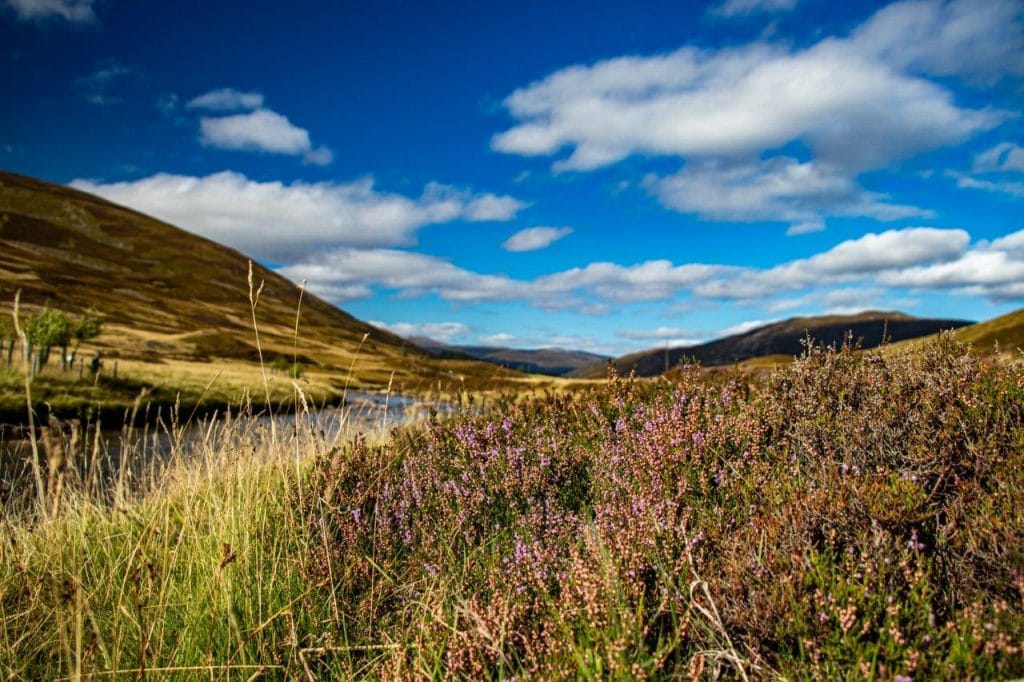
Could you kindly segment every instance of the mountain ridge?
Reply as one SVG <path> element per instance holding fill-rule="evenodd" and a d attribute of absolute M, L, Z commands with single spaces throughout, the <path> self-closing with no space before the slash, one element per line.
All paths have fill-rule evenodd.
<path fill-rule="evenodd" d="M 834 344 L 842 343 L 848 332 L 866 348 L 879 345 L 884 338 L 895 341 L 929 335 L 944 329 L 957 329 L 972 324 L 965 320 L 918 318 L 896 311 L 866 311 L 853 315 L 831 315 L 794 317 L 700 344 L 663 349 L 651 349 L 626 355 L 612 361 L 617 371 L 622 374 L 636 372 L 637 376 L 658 376 L 685 361 L 695 360 L 705 367 L 728 365 L 766 356 L 796 356 L 802 351 L 802 340 L 809 334 L 817 343 Z M 607 364 L 594 364 L 575 371 L 568 376 L 576 378 L 599 378 L 607 374 Z"/>
<path fill-rule="evenodd" d="M 522 372 L 555 376 L 565 376 L 578 369 L 593 363 L 607 361 L 610 357 L 586 351 L 556 347 L 546 347 L 531 349 L 520 349 L 497 346 L 477 345 L 452 345 L 425 337 L 410 337 L 408 340 L 435 357 L 473 358 Z"/>

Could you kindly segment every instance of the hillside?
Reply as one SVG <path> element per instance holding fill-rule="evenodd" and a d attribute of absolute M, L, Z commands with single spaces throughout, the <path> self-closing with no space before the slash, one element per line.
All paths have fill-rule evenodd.
<path fill-rule="evenodd" d="M 21 289 L 23 306 L 29 311 L 45 304 L 76 314 L 92 305 L 106 317 L 105 333 L 96 344 L 108 357 L 153 363 L 180 362 L 207 362 L 214 359 L 257 360 L 249 303 L 248 258 L 239 252 L 163 222 L 80 191 L 0 171 L 0 313 L 9 314 L 16 289 Z M 404 339 L 360 321 L 307 292 L 302 298 L 298 338 L 294 334 L 300 291 L 296 285 L 263 266 L 254 265 L 255 283 L 265 282 L 257 311 L 265 359 L 291 358 L 294 351 L 305 365 L 346 374 L 352 366 L 355 384 L 386 385 L 394 372 L 396 382 L 408 387 L 457 380 L 484 380 L 513 377 L 512 373 L 475 361 L 435 360 Z"/>
<path fill-rule="evenodd" d="M 956 330 L 953 335 L 959 341 L 971 344 L 975 352 L 986 355 L 993 354 L 998 346 L 999 354 L 1016 354 L 1020 349 L 1024 349 L 1024 308 L 989 320 L 962 327 Z M 894 345 L 899 348 L 911 346 L 920 346 L 926 339 L 922 338 L 905 341 Z"/>
<path fill-rule="evenodd" d="M 463 359 L 472 358 L 515 370 L 528 373 L 564 376 L 583 367 L 597 363 L 602 363 L 609 359 L 605 356 L 583 351 L 558 348 L 524 349 L 484 346 L 450 345 L 423 337 L 415 337 L 408 340 L 435 357 Z"/>
<path fill-rule="evenodd" d="M 657 376 L 686 360 L 694 360 L 707 367 L 727 365 L 765 356 L 795 356 L 801 353 L 803 339 L 809 334 L 817 343 L 840 344 L 849 332 L 865 348 L 879 346 L 885 338 L 896 341 L 929 335 L 945 329 L 954 329 L 970 325 L 968 321 L 916 318 L 902 313 L 870 311 L 854 315 L 840 316 L 799 317 L 763 326 L 753 330 L 694 346 L 649 350 L 624 356 L 615 360 L 614 364 L 620 373 L 636 372 L 637 376 Z M 573 372 L 570 376 L 581 378 L 598 378 L 606 375 L 607 364 L 597 363 Z"/>

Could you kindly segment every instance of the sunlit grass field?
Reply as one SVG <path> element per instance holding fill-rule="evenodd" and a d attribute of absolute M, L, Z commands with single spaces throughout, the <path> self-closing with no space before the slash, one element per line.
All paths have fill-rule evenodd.
<path fill-rule="evenodd" d="M 211 423 L 201 439 L 182 446 L 165 465 L 95 486 L 76 477 L 70 443 L 55 474 L 38 482 L 6 470 L 0 551 L 0 670 L 9 680 L 108 677 L 171 679 L 678 679 L 948 679 L 1020 677 L 1024 672 L 1024 382 L 1019 363 L 987 363 L 946 336 L 914 351 L 887 353 L 815 349 L 764 378 L 707 377 L 695 370 L 647 382 L 615 377 L 578 393 L 545 392 L 383 432 L 326 437 L 299 395 L 291 427 L 275 429 L 249 415 Z"/>

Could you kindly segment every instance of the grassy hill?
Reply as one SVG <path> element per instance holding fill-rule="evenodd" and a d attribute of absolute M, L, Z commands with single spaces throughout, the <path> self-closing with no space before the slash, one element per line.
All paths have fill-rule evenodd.
<path fill-rule="evenodd" d="M 29 312 L 45 304 L 76 314 L 93 305 L 106 317 L 105 332 L 93 347 L 124 366 L 134 363 L 189 373 L 214 360 L 248 367 L 258 358 L 249 302 L 248 258 L 239 252 L 137 212 L 80 191 L 0 171 L 0 314 L 9 315 L 16 290 L 21 289 L 23 309 Z M 391 381 L 407 390 L 443 386 L 480 385 L 517 379 L 516 373 L 473 360 L 435 359 L 400 337 L 360 321 L 307 292 L 302 297 L 298 336 L 294 332 L 301 291 L 294 283 L 257 264 L 253 266 L 255 283 L 265 282 L 257 310 L 265 361 L 297 355 L 309 375 L 340 388 L 351 368 L 354 385 L 385 386 Z"/>
<path fill-rule="evenodd" d="M 422 337 L 408 339 L 434 357 L 461 358 L 473 358 L 523 372 L 556 376 L 565 376 L 578 369 L 592 364 L 605 362 L 608 357 L 584 351 L 556 348 L 524 349 L 484 346 L 450 345 Z"/>
<path fill-rule="evenodd" d="M 956 329 L 953 335 L 958 341 L 970 344 L 976 353 L 987 355 L 995 354 L 997 347 L 1001 355 L 1017 355 L 1024 346 L 1024 308 L 992 319 Z M 918 347 L 928 340 L 927 337 L 909 340 L 893 344 L 894 350 L 912 346 Z"/>
<path fill-rule="evenodd" d="M 1012 350 L 1024 348 L 1024 308 L 998 317 L 957 330 L 955 335 L 958 340 L 971 344 L 978 350 L 985 352 L 992 350 L 997 343 L 1001 350 Z"/>
<path fill-rule="evenodd" d="M 879 346 L 885 338 L 896 341 L 929 335 L 945 329 L 955 329 L 971 324 L 967 321 L 917 318 L 902 313 L 870 311 L 854 315 L 840 315 L 794 318 L 695 346 L 649 350 L 624 356 L 613 361 L 617 369 L 622 374 L 635 371 L 638 376 L 654 376 L 662 374 L 686 360 L 695 360 L 705 367 L 729 365 L 767 356 L 795 356 L 801 353 L 803 340 L 808 334 L 817 342 L 827 344 L 841 344 L 848 332 L 866 348 Z M 607 373 L 606 363 L 597 363 L 573 372 L 570 376 L 581 378 L 599 378 Z"/>

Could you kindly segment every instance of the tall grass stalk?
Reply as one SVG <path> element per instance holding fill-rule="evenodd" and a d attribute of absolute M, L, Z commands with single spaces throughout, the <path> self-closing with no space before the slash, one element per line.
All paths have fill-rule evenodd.
<path fill-rule="evenodd" d="M 269 381 L 264 360 L 261 339 L 256 315 L 256 311 L 266 280 L 261 280 L 258 287 L 254 289 L 253 262 L 248 260 L 248 288 L 251 316 L 257 351 L 266 401 L 266 409 L 271 418 L 271 433 L 276 442 L 276 426 L 273 419 L 273 407 L 270 392 Z"/>
<path fill-rule="evenodd" d="M 31 462 L 33 477 L 36 487 L 36 495 L 41 509 L 45 514 L 45 505 L 46 497 L 35 425 L 35 416 L 33 406 L 31 387 L 33 372 L 30 365 L 31 361 L 27 336 L 20 326 L 19 314 L 21 290 L 19 288 L 15 295 L 12 314 L 15 332 L 22 350 L 22 355 L 24 375 L 24 387 L 27 412 L 27 418 L 32 454 Z"/>

